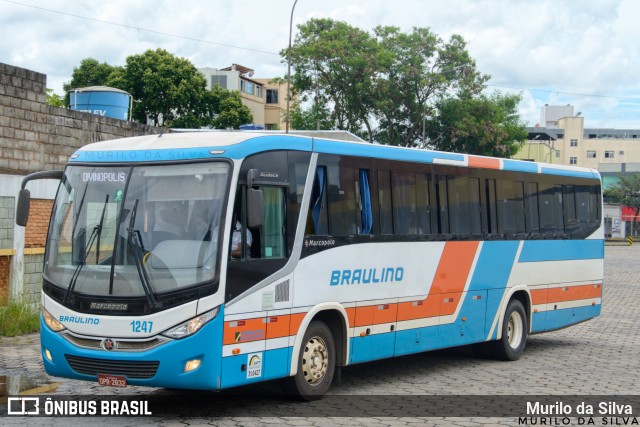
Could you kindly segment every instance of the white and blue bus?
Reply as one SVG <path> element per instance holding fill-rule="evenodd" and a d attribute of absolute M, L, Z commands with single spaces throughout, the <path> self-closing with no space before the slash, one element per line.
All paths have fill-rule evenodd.
<path fill-rule="evenodd" d="M 16 221 L 23 226 L 28 216 L 28 182 L 36 178 L 60 178 L 60 184 L 51 216 L 43 274 L 41 341 L 44 365 L 49 375 L 93 381 L 112 386 L 138 385 L 192 389 L 223 389 L 282 377 L 290 393 L 311 401 L 325 394 L 339 368 L 352 364 L 471 343 L 498 359 L 515 360 L 522 354 L 528 335 L 559 329 L 593 318 L 601 312 L 604 246 L 600 176 L 596 170 L 572 167 L 281 134 L 233 132 L 193 132 L 138 137 L 88 144 L 72 155 L 64 171 L 37 172 L 24 178 Z"/>

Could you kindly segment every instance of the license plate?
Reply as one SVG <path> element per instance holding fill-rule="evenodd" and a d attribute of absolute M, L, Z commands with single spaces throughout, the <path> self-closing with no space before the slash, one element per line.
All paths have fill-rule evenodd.
<path fill-rule="evenodd" d="M 109 375 L 103 374 L 98 374 L 98 381 L 99 385 L 103 386 L 112 387 L 118 387 L 122 388 L 127 387 L 126 377 L 122 376 Z"/>

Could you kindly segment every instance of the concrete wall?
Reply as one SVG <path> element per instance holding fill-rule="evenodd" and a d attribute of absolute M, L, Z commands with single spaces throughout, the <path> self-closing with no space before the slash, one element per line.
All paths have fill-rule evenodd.
<path fill-rule="evenodd" d="M 84 145 L 94 142 L 118 138 L 160 133 L 167 130 L 136 123 L 46 105 L 46 75 L 38 72 L 0 63 L 0 302 L 4 293 L 11 299 L 34 303 L 38 303 L 42 280 L 41 274 L 43 262 L 44 242 L 52 202 L 58 183 L 51 181 L 33 181 L 28 184 L 32 199 L 32 207 L 25 237 L 25 228 L 14 225 L 16 199 L 23 176 L 36 171 L 62 169 L 71 154 Z"/>

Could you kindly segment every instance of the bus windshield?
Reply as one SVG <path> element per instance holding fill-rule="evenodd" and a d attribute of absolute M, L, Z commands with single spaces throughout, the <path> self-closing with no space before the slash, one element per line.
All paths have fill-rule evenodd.
<path fill-rule="evenodd" d="M 159 296 L 196 285 L 216 281 L 219 274 L 218 262 L 220 245 L 221 221 L 227 189 L 230 165 L 224 162 L 191 164 L 127 166 L 69 166 L 65 171 L 56 199 L 49 232 L 44 271 L 45 278 L 55 286 L 64 289 L 63 304 L 76 296 L 147 298 L 150 303 L 156 303 Z"/>

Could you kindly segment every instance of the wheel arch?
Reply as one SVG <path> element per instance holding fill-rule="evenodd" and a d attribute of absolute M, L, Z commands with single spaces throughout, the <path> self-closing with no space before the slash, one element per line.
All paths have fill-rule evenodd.
<path fill-rule="evenodd" d="M 324 303 L 313 307 L 305 316 L 302 321 L 299 328 L 294 341 L 291 358 L 291 362 L 289 376 L 297 375 L 298 361 L 300 350 L 304 336 L 308 328 L 312 321 L 317 320 L 321 321 L 327 325 L 332 333 L 336 347 L 336 366 L 344 366 L 348 364 L 349 345 L 348 334 L 348 316 L 346 310 L 341 304 L 335 303 Z"/>
<path fill-rule="evenodd" d="M 504 317 L 508 304 L 512 299 L 516 299 L 520 301 L 524 307 L 527 319 L 527 334 L 531 333 L 532 313 L 531 295 L 529 288 L 524 285 L 518 285 L 509 289 L 509 292 L 505 293 L 496 316 L 497 322 L 494 322 L 494 327 L 490 332 L 488 339 L 489 340 L 502 338 L 502 329 Z M 495 330 L 495 337 L 491 338 L 494 334 Z"/>

